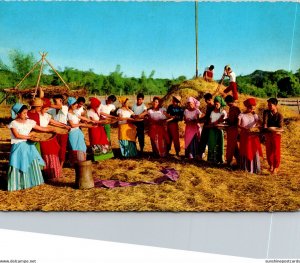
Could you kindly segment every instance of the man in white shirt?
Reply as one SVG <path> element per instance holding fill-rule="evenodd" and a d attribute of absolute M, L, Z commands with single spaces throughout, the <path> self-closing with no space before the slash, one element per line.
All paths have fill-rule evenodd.
<path fill-rule="evenodd" d="M 116 101 L 116 97 L 114 95 L 110 95 L 106 100 L 101 100 L 101 104 L 98 109 L 98 114 L 102 116 L 103 118 L 107 118 L 108 116 L 106 115 L 109 115 L 116 110 L 116 108 L 114 104 L 112 104 Z M 104 127 L 108 140 L 110 141 L 110 128 L 111 130 L 110 124 L 105 124 Z"/>
<path fill-rule="evenodd" d="M 145 104 L 144 103 L 144 94 L 140 93 L 138 94 L 137 95 L 137 102 L 134 104 L 132 109 L 135 115 L 132 117 L 136 118 L 140 118 L 143 117 L 144 114 L 147 113 L 147 108 Z M 137 128 L 137 134 L 138 140 L 140 147 L 140 152 L 141 156 L 143 154 L 144 144 L 144 136 L 145 138 L 144 131 L 144 121 L 138 121 L 140 122 L 136 122 L 135 124 Z"/>
<path fill-rule="evenodd" d="M 229 77 L 230 81 L 230 83 L 228 87 L 223 91 L 225 94 L 230 92 L 231 91 L 232 91 L 232 95 L 234 99 L 234 100 L 238 100 L 238 93 L 236 79 L 236 74 L 234 73 L 229 65 L 226 65 L 224 68 L 224 72 L 223 77 Z"/>
<path fill-rule="evenodd" d="M 53 96 L 53 100 L 54 104 L 52 104 L 50 110 L 47 112 L 52 116 L 54 120 L 64 124 L 67 125 L 68 106 L 64 105 L 63 104 L 63 96 L 59 94 Z M 59 155 L 58 153 L 61 166 L 62 168 L 64 163 L 65 159 L 67 145 L 68 139 L 68 134 L 58 134 L 57 132 L 57 140 L 60 146 Z"/>

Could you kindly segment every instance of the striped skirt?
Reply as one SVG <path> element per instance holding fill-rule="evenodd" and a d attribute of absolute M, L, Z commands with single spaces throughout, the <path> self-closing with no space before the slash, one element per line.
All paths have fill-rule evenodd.
<path fill-rule="evenodd" d="M 137 155 L 137 153 L 136 142 L 125 140 L 119 140 L 119 142 L 121 153 L 123 157 L 136 157 Z"/>
<path fill-rule="evenodd" d="M 8 174 L 8 191 L 12 191 L 25 189 L 33 187 L 39 185 L 43 184 L 44 182 L 41 170 L 39 163 L 37 159 L 35 159 L 31 164 L 29 168 L 27 173 L 25 173 L 17 169 L 12 166 L 9 167 Z"/>
<path fill-rule="evenodd" d="M 62 169 L 60 164 L 59 157 L 56 155 L 43 155 L 43 158 L 46 164 L 43 171 L 44 174 L 46 179 L 49 179 L 58 178 L 62 176 Z"/>

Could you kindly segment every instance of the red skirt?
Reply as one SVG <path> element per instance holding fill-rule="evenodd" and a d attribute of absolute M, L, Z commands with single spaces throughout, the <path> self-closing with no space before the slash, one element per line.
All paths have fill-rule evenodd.
<path fill-rule="evenodd" d="M 60 146 L 57 140 L 56 135 L 54 137 L 46 141 L 40 141 L 40 147 L 42 156 L 43 155 L 58 155 L 58 154 L 60 150 Z"/>
<path fill-rule="evenodd" d="M 260 141 L 258 136 L 257 135 L 249 134 L 249 132 L 244 130 L 242 130 L 240 134 L 240 156 L 242 157 L 246 157 L 247 160 L 252 161 L 255 157 L 258 151 L 260 157 L 261 155 L 262 157 L 262 151 Z"/>
<path fill-rule="evenodd" d="M 58 143 L 59 143 L 60 147 L 59 153 L 58 154 L 60 162 L 64 162 L 65 160 L 67 146 L 68 140 L 68 133 L 66 134 L 58 134 L 56 135 Z"/>
<path fill-rule="evenodd" d="M 230 82 L 229 86 L 224 90 L 224 93 L 228 93 L 228 92 L 232 91 L 232 95 L 234 99 L 234 100 L 238 100 L 238 96 L 237 83 L 235 82 Z"/>
<path fill-rule="evenodd" d="M 105 130 L 103 126 L 99 126 L 91 128 L 88 129 L 90 145 L 107 145 L 109 144 Z"/>

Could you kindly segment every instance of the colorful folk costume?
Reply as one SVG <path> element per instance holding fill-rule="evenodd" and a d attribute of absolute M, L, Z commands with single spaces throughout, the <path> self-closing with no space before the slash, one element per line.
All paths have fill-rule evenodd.
<path fill-rule="evenodd" d="M 57 133 L 56 136 L 57 141 L 60 147 L 58 154 L 59 159 L 61 163 L 64 163 L 66 156 L 66 151 L 68 143 L 68 134 L 67 132 L 65 133 Z M 59 122 L 65 125 L 67 125 L 68 107 L 69 106 L 64 105 L 63 104 L 61 109 L 55 109 L 53 108 L 48 111 L 48 112 L 52 117 L 54 120 Z"/>
<path fill-rule="evenodd" d="M 277 170 L 279 168 L 280 162 L 281 148 L 280 150 L 281 140 L 281 133 L 269 131 L 267 130 L 265 134 L 266 142 L 266 150 L 267 160 L 270 167 L 270 171 L 273 172 Z M 270 110 L 265 110 L 263 113 L 263 127 L 266 128 L 274 127 L 279 128 L 283 128 L 283 118 L 282 114 L 279 113 L 276 107 L 276 112 L 273 111 L 269 109 Z M 272 98 L 268 100 L 268 104 L 272 104 L 276 106 L 278 102 L 276 98 Z"/>
<path fill-rule="evenodd" d="M 250 132 L 250 129 L 256 127 L 258 123 L 259 119 L 258 115 L 253 112 L 247 112 L 245 113 L 241 113 L 238 118 L 239 122 L 239 127 L 241 128 L 240 137 L 240 168 L 243 170 L 251 173 L 255 173 L 259 174 L 261 171 L 260 160 L 260 156 L 262 156 L 262 151 L 260 141 L 258 135 Z M 247 108 L 256 105 L 255 99 L 251 98 L 244 101 L 244 104 Z"/>
<path fill-rule="evenodd" d="M 170 143 L 168 146 L 168 151 L 170 151 L 172 143 L 173 141 L 176 154 L 177 155 L 179 155 L 180 149 L 179 131 L 179 127 L 178 123 L 183 120 L 184 110 L 178 105 L 174 105 L 172 104 L 168 106 L 167 111 L 168 114 L 173 117 L 173 120 L 172 120 L 167 123 L 167 127 L 168 133 L 170 139 Z M 173 102 L 175 99 L 176 104 L 180 103 L 181 99 L 181 97 L 177 95 L 173 97 Z"/>
<path fill-rule="evenodd" d="M 184 114 L 184 119 L 186 124 L 185 131 L 185 138 L 184 136 L 185 144 L 185 156 L 191 159 L 193 158 L 200 157 L 199 154 L 199 145 L 201 133 L 201 127 L 199 123 L 199 118 L 202 113 L 201 112 L 198 108 L 200 106 L 200 102 L 194 98 L 193 97 L 189 97 L 187 101 L 187 103 L 192 102 L 190 103 L 194 103 L 195 107 L 193 110 L 185 109 Z"/>
<path fill-rule="evenodd" d="M 214 109 L 214 105 L 208 104 L 206 108 L 205 116 L 201 117 L 200 119 L 200 123 L 204 123 L 201 134 L 199 145 L 199 155 L 201 159 L 205 151 L 208 141 L 209 134 L 210 128 L 208 127 L 210 122 L 210 117 L 211 113 Z"/>
<path fill-rule="evenodd" d="M 68 142 L 70 153 L 70 162 L 72 166 L 79 162 L 85 161 L 86 159 L 86 152 L 87 148 L 85 142 L 84 135 L 80 128 L 79 127 L 75 127 L 70 130 L 68 138 Z M 72 121 L 73 124 L 79 124 L 80 120 L 80 118 L 74 113 L 69 112 L 67 116 L 68 120 L 68 121 Z M 68 97 L 68 103 L 69 107 L 74 104 L 76 103 L 76 99 L 72 97 Z"/>
<path fill-rule="evenodd" d="M 238 165 L 239 163 L 239 157 L 238 136 L 239 135 L 238 128 L 238 117 L 241 112 L 239 108 L 237 106 L 233 105 L 233 97 L 229 95 L 225 98 L 226 104 L 230 103 L 229 108 L 228 119 L 227 117 L 226 122 L 229 126 L 226 130 L 227 137 L 226 156 L 226 161 L 228 165 L 230 165 L 233 159 L 234 156 Z M 230 96 L 231 101 L 227 102 L 226 98 L 228 97 Z"/>
<path fill-rule="evenodd" d="M 111 112 L 112 112 L 116 110 L 116 108 L 114 104 L 112 103 L 107 104 L 107 100 L 101 100 L 101 105 L 99 106 L 97 111 L 100 116 L 101 114 L 102 113 L 109 114 L 110 116 Z M 106 124 L 102 127 L 104 127 L 108 140 L 111 141 L 111 128 L 110 124 Z M 108 117 L 104 116 L 102 117 L 105 119 Z"/>
<path fill-rule="evenodd" d="M 131 118 L 131 117 L 134 113 L 133 111 L 127 108 L 123 107 L 117 110 L 117 114 L 121 119 L 124 118 L 124 120 L 122 120 L 118 121 L 118 136 L 121 153 L 123 157 L 136 157 L 137 155 L 136 140 L 136 126 L 133 124 L 128 122 L 127 118 Z M 123 98 L 119 98 L 120 104 L 124 105 L 128 99 L 121 97 Z"/>
<path fill-rule="evenodd" d="M 224 162 L 224 134 L 223 130 L 216 128 L 218 127 L 212 127 L 221 122 L 227 117 L 227 115 L 226 111 L 222 108 L 227 105 L 221 96 L 216 96 L 214 100 L 215 105 L 215 109 L 211 112 L 210 118 L 210 122 L 212 126 L 209 130 L 208 141 L 208 161 L 214 163 L 219 164 Z M 216 103 L 220 103 L 220 107 L 218 110 L 216 107 Z"/>
<path fill-rule="evenodd" d="M 109 142 L 105 131 L 103 126 L 99 123 L 98 126 L 94 126 L 88 129 L 90 145 L 91 146 L 94 158 L 95 161 L 104 160 L 112 158 L 114 156 L 112 150 L 111 146 Z M 97 111 L 98 107 L 99 107 L 101 102 L 96 98 L 90 98 L 90 108 L 87 112 L 87 117 L 92 120 L 96 121 L 100 121 L 100 117 Z"/>
<path fill-rule="evenodd" d="M 58 178 L 62 176 L 62 168 L 60 164 L 59 155 L 60 147 L 57 140 L 55 135 L 54 137 L 46 141 L 40 141 L 41 154 L 43 159 L 44 160 L 46 165 L 45 166 L 43 172 L 45 176 L 45 179 L 49 179 Z M 46 113 L 42 114 L 42 113 L 39 114 L 40 122 L 40 126 L 43 127 L 47 127 L 50 122 L 51 118 L 52 118 L 50 114 Z M 51 104 L 49 99 L 44 99 L 43 108 L 49 108 Z"/>
<path fill-rule="evenodd" d="M 43 184 L 44 182 L 40 166 L 44 166 L 45 164 L 39 153 L 33 143 L 29 142 L 25 139 L 16 139 L 11 130 L 11 143 L 12 145 L 9 163 L 8 178 L 8 191 L 12 191 L 30 188 L 36 186 Z M 8 126 L 10 129 L 14 129 L 21 135 L 29 135 L 32 128 L 36 126 L 36 122 L 32 120 L 28 119 L 24 122 L 18 122 L 17 120 L 13 120 Z M 23 104 L 17 103 L 12 107 L 12 119 L 16 119 L 16 114 L 22 109 Z"/>
<path fill-rule="evenodd" d="M 149 136 L 151 141 L 152 149 L 155 156 L 160 157 L 166 157 L 168 154 L 168 146 L 170 142 L 170 141 L 167 130 L 166 123 L 165 108 L 160 108 L 156 109 L 149 109 L 148 112 L 150 120 L 149 132 Z"/>

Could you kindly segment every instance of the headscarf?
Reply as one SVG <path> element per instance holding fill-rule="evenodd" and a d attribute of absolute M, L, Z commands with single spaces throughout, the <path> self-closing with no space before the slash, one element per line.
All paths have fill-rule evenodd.
<path fill-rule="evenodd" d="M 221 106 L 221 108 L 226 106 L 227 105 L 223 98 L 224 97 L 218 96 L 217 95 L 214 99 L 214 102 L 219 102 Z"/>
<path fill-rule="evenodd" d="M 17 115 L 20 110 L 20 109 L 25 105 L 20 103 L 16 103 L 12 106 L 11 111 L 11 115 L 12 119 L 16 119 Z"/>
<path fill-rule="evenodd" d="M 256 100 L 253 98 L 248 98 L 248 99 L 243 102 L 243 103 L 246 107 L 255 106 L 256 106 Z"/>
<path fill-rule="evenodd" d="M 69 107 L 78 101 L 73 97 L 68 97 L 67 102 Z"/>
<path fill-rule="evenodd" d="M 190 97 L 187 99 L 187 103 L 191 102 L 194 103 L 196 108 L 199 108 L 200 104 L 200 102 L 196 99 L 194 97 Z"/>
<path fill-rule="evenodd" d="M 43 102 L 43 104 L 42 108 L 49 108 L 51 106 L 51 102 L 50 99 L 46 98 L 42 98 Z"/>
<path fill-rule="evenodd" d="M 121 104 L 124 105 L 124 103 L 129 99 L 126 97 L 119 97 L 119 99 L 118 99 Z"/>
<path fill-rule="evenodd" d="M 96 111 L 99 106 L 100 106 L 101 102 L 100 100 L 94 97 L 93 97 L 89 99 L 90 101 L 90 107 Z"/>

